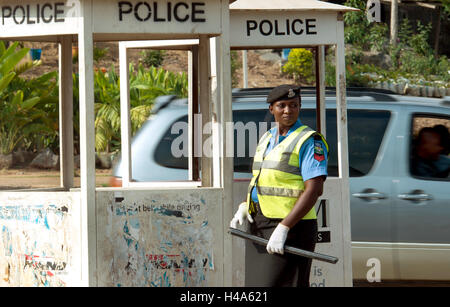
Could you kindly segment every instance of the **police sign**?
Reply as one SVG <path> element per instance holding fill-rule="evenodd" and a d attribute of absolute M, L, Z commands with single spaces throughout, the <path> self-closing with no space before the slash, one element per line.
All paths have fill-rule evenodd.
<path fill-rule="evenodd" d="M 2 24 L 3 26 L 7 23 L 13 23 L 17 25 L 27 24 L 28 25 L 32 24 L 49 23 L 56 22 L 54 23 L 65 22 L 64 13 L 64 2 L 57 2 L 55 3 L 46 3 L 40 4 L 38 3 L 33 5 L 27 4 L 5 5 L 1 7 Z"/>
<path fill-rule="evenodd" d="M 167 34 L 221 34 L 221 0 L 176 0 L 172 1 L 162 0 L 151 1 L 133 0 L 124 1 L 118 0 L 26 0 L 22 2 L 12 0 L 0 1 L 1 27 L 3 33 L 8 32 L 8 37 L 21 37 L 63 34 L 78 34 L 79 24 L 83 6 L 93 14 L 93 32 L 97 34 L 113 34 L 126 33 L 135 34 L 144 33 Z"/>
<path fill-rule="evenodd" d="M 246 28 L 248 37 L 252 36 L 252 31 L 259 31 L 260 34 L 264 36 L 269 36 L 273 35 L 278 36 L 294 35 L 302 35 L 305 31 L 305 35 L 317 35 L 316 29 L 315 31 L 317 19 L 313 18 L 308 18 L 304 20 L 297 18 L 292 21 L 286 18 L 279 23 L 279 20 L 270 20 L 266 19 L 258 21 L 257 20 L 249 19 L 246 22 Z"/>
<path fill-rule="evenodd" d="M 261 46 L 274 47 L 278 46 L 287 47 L 302 44 L 331 44 L 336 42 L 336 31 L 333 31 L 336 18 L 336 13 L 300 12 L 272 12 L 270 17 L 266 14 L 259 12 L 254 12 L 250 15 L 245 12 L 232 10 L 230 16 L 230 39 L 232 47 L 242 47 Z"/>
<path fill-rule="evenodd" d="M 98 18 L 94 19 L 94 32 L 101 33 L 130 33 L 137 34 L 142 33 L 169 34 L 221 34 L 221 0 L 175 0 L 171 1 L 163 0 L 150 1 L 134 0 L 123 1 L 97 0 L 94 3 L 94 16 L 109 16 L 106 18 Z"/>
<path fill-rule="evenodd" d="M 137 21 L 146 22 L 146 21 L 155 22 L 170 22 L 174 21 L 183 23 L 188 21 L 200 23 L 206 22 L 205 9 L 205 2 L 199 2 L 187 3 L 183 1 L 177 2 L 168 2 L 163 4 L 156 1 L 150 2 L 144 2 L 142 1 L 135 4 L 129 1 L 121 1 L 118 3 L 119 7 L 119 21 L 124 21 L 124 19 L 128 17 Z"/>
<path fill-rule="evenodd" d="M 80 9 L 80 0 L 68 0 L 64 1 L 60 0 L 48 0 L 44 1 L 28 0 L 21 2 L 9 0 L 10 1 L 0 1 L 0 11 L 1 17 L 0 30 L 0 35 L 7 34 L 9 38 L 15 36 L 20 37 L 36 35 L 67 34 L 73 34 L 77 33 L 78 25 L 78 20 Z"/>

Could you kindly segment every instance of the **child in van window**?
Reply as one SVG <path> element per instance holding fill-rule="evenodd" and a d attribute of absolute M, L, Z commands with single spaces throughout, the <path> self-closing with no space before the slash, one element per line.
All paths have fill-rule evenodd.
<path fill-rule="evenodd" d="M 421 129 L 417 138 L 417 142 L 415 150 L 415 154 L 413 159 L 412 168 L 413 174 L 419 176 L 423 177 L 446 178 L 449 176 L 450 168 L 450 158 L 444 154 L 445 148 L 443 144 L 442 136 L 438 129 L 427 127 Z"/>

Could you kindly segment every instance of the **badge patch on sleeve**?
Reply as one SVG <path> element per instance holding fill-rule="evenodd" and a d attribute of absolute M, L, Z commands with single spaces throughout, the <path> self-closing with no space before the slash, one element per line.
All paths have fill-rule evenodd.
<path fill-rule="evenodd" d="M 324 154 L 324 150 L 321 143 L 316 141 L 315 143 L 314 141 L 314 159 L 318 161 L 319 162 L 323 161 L 325 158 Z"/>

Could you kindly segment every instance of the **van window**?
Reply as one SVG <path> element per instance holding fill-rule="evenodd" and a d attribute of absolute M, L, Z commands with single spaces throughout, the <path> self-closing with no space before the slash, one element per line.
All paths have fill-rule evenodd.
<path fill-rule="evenodd" d="M 274 116 L 266 109 L 261 110 L 243 110 L 233 111 L 234 131 L 234 172 L 240 172 L 251 173 L 253 158 L 259 138 L 267 131 L 271 129 L 271 123 L 274 122 Z"/>
<path fill-rule="evenodd" d="M 383 110 L 367 110 L 347 109 L 348 123 L 349 168 L 349 173 L 350 177 L 357 177 L 366 175 L 371 170 L 378 152 L 390 118 L 390 112 Z M 329 109 L 326 111 L 327 123 L 327 140 L 330 150 L 328 173 L 329 176 L 338 176 L 337 149 L 337 134 L 336 109 Z M 300 119 L 302 123 L 316 130 L 316 110 L 309 109 L 305 109 L 300 112 Z"/>
<path fill-rule="evenodd" d="M 411 131 L 410 170 L 412 176 L 426 180 L 442 180 L 449 181 L 450 171 L 450 118 L 447 117 L 415 114 L 412 121 Z"/>
<path fill-rule="evenodd" d="M 262 109 L 258 110 L 239 110 L 233 111 L 233 119 L 235 123 L 234 128 L 234 171 L 251 173 L 251 169 L 253 157 L 259 137 L 270 128 L 273 117 L 267 109 Z M 158 145 L 155 155 L 155 161 L 159 164 L 165 167 L 184 169 L 188 169 L 188 157 L 184 155 L 180 157 L 175 157 L 172 152 L 172 143 L 181 135 L 178 133 L 172 134 L 172 126 L 178 122 L 182 122 L 187 123 L 189 117 L 185 116 L 175 120 L 166 132 Z M 183 138 L 183 146 L 187 146 L 188 142 L 186 134 Z"/>
<path fill-rule="evenodd" d="M 157 147 L 155 154 L 155 161 L 162 166 L 172 168 L 184 169 L 188 169 L 188 155 L 183 155 L 180 157 L 175 157 L 172 151 L 172 145 L 175 140 L 181 135 L 182 131 L 179 133 L 172 133 L 172 127 L 177 123 L 181 122 L 187 124 L 188 120 L 188 116 L 185 116 L 178 119 L 171 124 L 169 128 L 164 135 Z M 183 134 L 183 145 L 187 147 L 188 141 L 188 136 Z"/>
<path fill-rule="evenodd" d="M 372 167 L 376 157 L 390 117 L 390 112 L 381 110 L 348 110 L 348 124 L 350 176 L 355 177 L 366 175 Z M 235 123 L 234 136 L 234 172 L 240 172 L 251 173 L 252 162 L 257 142 L 264 132 L 269 129 L 274 119 L 267 109 L 259 110 L 241 110 L 233 111 L 233 118 Z M 164 167 L 188 169 L 188 156 L 178 158 L 173 156 L 171 150 L 172 142 L 181 135 L 171 133 L 171 127 L 165 134 L 157 148 L 155 155 L 155 161 Z M 328 172 L 329 176 L 338 176 L 337 149 L 336 110 L 327 110 L 327 141 L 330 148 L 330 152 Z M 311 109 L 303 109 L 300 113 L 300 119 L 302 123 L 316 130 L 316 111 Z M 251 133 L 253 122 L 258 132 L 256 136 Z M 186 115 L 173 123 L 180 121 L 188 122 Z M 188 144 L 186 139 L 183 144 Z"/>

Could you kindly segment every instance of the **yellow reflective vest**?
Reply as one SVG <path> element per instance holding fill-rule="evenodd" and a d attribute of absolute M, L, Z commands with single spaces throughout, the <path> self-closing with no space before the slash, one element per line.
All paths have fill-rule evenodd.
<path fill-rule="evenodd" d="M 304 182 L 300 172 L 299 157 L 300 148 L 308 138 L 312 136 L 321 138 L 325 145 L 328 152 L 328 145 L 325 139 L 322 135 L 308 127 L 303 125 L 288 135 L 282 142 L 278 144 L 264 157 L 265 152 L 272 135 L 269 129 L 262 137 L 259 142 L 255 153 L 252 170 L 253 176 L 248 188 L 247 201 L 250 213 L 255 212 L 254 204 L 251 198 L 252 187 L 256 187 L 260 207 L 264 216 L 268 218 L 276 218 L 283 219 L 288 215 L 294 206 L 297 200 L 304 190 Z M 313 207 L 303 218 L 304 220 L 309 219 L 316 219 L 316 213 Z"/>

